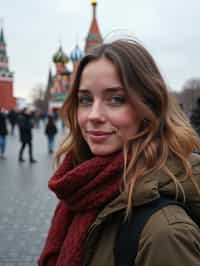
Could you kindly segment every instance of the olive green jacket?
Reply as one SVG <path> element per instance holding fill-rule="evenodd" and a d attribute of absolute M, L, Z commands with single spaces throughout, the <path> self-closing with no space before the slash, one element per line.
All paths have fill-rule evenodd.
<path fill-rule="evenodd" d="M 163 208 L 152 215 L 144 227 L 142 232 L 140 238 L 137 256 L 135 262 L 135 266 L 200 266 L 200 229 L 186 213 L 184 209 L 179 206 L 172 205 Z M 119 225 L 123 214 L 127 205 L 126 195 L 123 193 L 111 202 L 100 212 L 95 221 L 90 227 L 87 238 L 84 245 L 84 249 L 83 266 L 115 266 L 113 249 L 114 251 L 115 240 Z M 176 194 L 176 189 L 174 184 L 170 177 L 166 175 L 163 171 L 151 174 L 137 181 L 135 188 L 133 199 L 133 216 L 134 214 L 134 206 L 138 206 L 147 203 L 160 197 L 160 194 L 162 194 L 174 197 Z M 192 211 L 200 218 L 200 197 L 190 179 L 183 178 L 183 170 L 180 164 L 175 160 L 169 159 L 167 163 L 168 167 L 181 182 L 185 192 L 187 204 L 191 204 Z M 193 177 L 200 187 L 200 156 L 196 154 L 192 154 L 190 159 L 193 171 Z M 134 232 L 129 233 L 134 235 Z"/>

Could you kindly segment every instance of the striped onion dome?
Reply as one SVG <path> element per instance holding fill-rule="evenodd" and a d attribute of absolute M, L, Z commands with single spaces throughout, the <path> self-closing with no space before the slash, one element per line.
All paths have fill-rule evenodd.
<path fill-rule="evenodd" d="M 74 62 L 76 61 L 80 61 L 80 60 L 83 56 L 84 54 L 82 50 L 80 49 L 78 45 L 76 45 L 74 49 L 72 51 L 70 55 L 70 59 Z"/>
<path fill-rule="evenodd" d="M 54 55 L 53 58 L 53 62 L 56 63 L 61 63 L 65 64 L 67 63 L 69 59 L 68 57 L 63 51 L 62 47 L 60 46 L 58 50 Z"/>

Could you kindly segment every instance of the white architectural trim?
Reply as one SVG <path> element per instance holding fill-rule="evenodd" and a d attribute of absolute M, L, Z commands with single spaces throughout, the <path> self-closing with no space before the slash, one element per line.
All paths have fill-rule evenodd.
<path fill-rule="evenodd" d="M 0 81 L 12 81 L 13 83 L 13 77 L 4 77 L 0 76 Z"/>

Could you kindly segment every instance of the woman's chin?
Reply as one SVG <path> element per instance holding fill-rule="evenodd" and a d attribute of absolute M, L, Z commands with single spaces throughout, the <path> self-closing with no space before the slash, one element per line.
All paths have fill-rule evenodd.
<path fill-rule="evenodd" d="M 117 147 L 113 148 L 115 147 L 111 148 L 113 147 L 108 148 L 103 145 L 101 146 L 103 147 L 93 148 L 95 147 L 90 147 L 90 149 L 93 155 L 94 154 L 96 156 L 108 156 L 122 149 L 120 148 L 122 147 Z"/>

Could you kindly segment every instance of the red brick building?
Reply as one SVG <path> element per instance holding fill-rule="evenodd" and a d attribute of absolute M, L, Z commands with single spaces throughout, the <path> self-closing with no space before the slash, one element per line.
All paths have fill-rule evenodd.
<path fill-rule="evenodd" d="M 1 27 L 0 34 L 0 107 L 2 107 L 8 110 L 14 108 L 16 105 L 16 100 L 14 96 L 13 95 L 13 74 L 9 69 L 9 65 L 7 53 L 6 48 L 6 42 L 5 42 L 3 29 Z"/>

